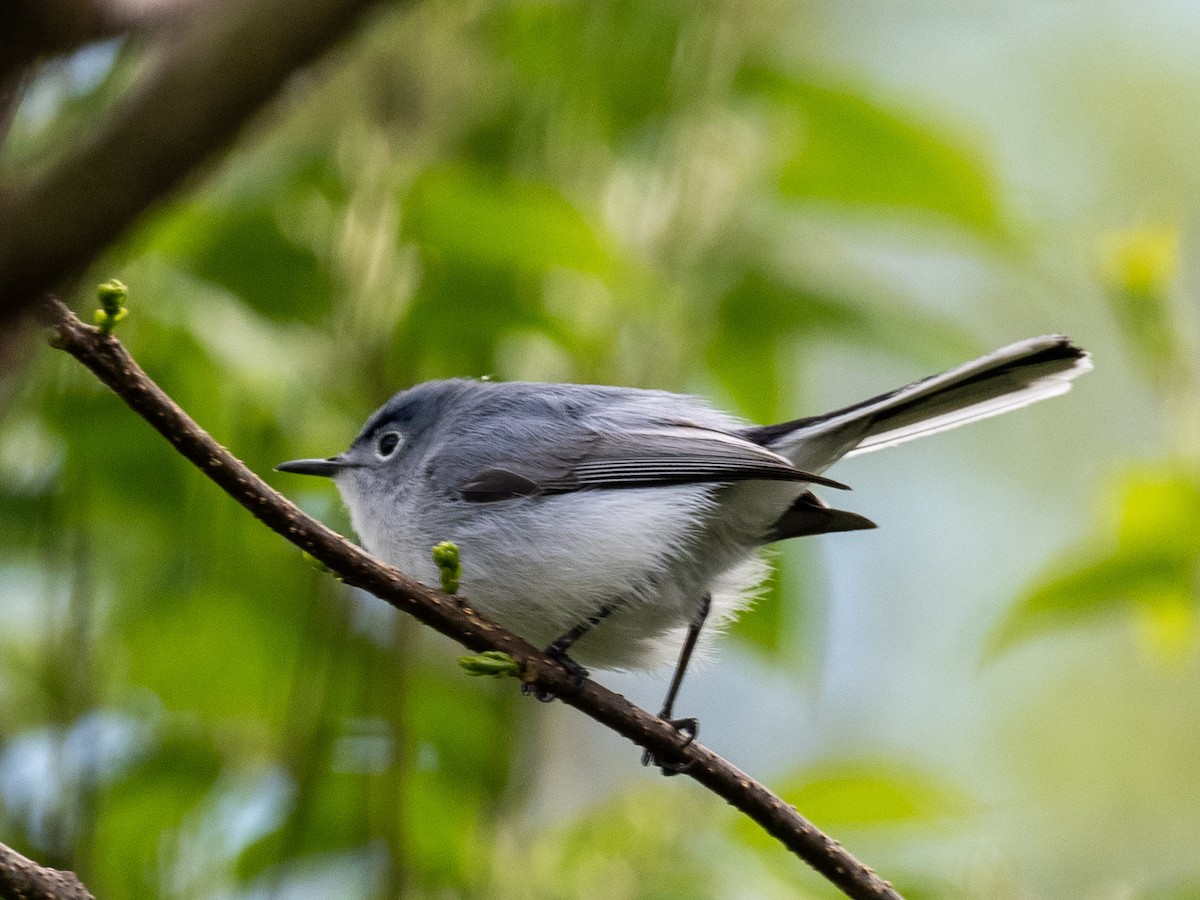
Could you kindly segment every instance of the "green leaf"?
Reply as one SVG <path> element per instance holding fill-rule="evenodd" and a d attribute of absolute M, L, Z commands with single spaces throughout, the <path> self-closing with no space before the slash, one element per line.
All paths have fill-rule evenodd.
<path fill-rule="evenodd" d="M 1102 241 L 1101 276 L 1107 297 L 1125 339 L 1149 375 L 1161 381 L 1171 378 L 1186 364 L 1187 349 L 1181 339 L 1170 287 L 1178 272 L 1179 232 L 1177 227 L 1158 226 L 1135 228 L 1105 235 Z"/>
<path fill-rule="evenodd" d="M 1179 611 L 1196 607 L 1196 584 L 1200 568 L 1200 483 L 1190 473 L 1167 470 L 1153 470 L 1128 476 L 1117 508 L 1116 523 L 1106 529 L 1117 538 L 1096 536 L 1090 542 L 1095 549 L 1076 551 L 1074 562 L 1054 565 L 1055 574 L 1022 595 L 991 635 L 986 648 L 987 656 L 996 656 L 1025 641 L 1054 630 L 1098 623 L 1123 612 L 1132 612 L 1156 631 L 1164 646 L 1179 643 L 1181 629 L 1188 631 L 1195 627 L 1192 616 L 1181 616 Z"/>
<path fill-rule="evenodd" d="M 863 761 L 819 764 L 801 769 L 785 779 L 777 788 L 778 794 L 818 827 L 835 832 L 848 828 L 884 828 L 930 826 L 967 813 L 970 805 L 962 794 L 930 773 L 892 763 Z M 754 847 L 774 847 L 773 840 L 756 825 L 744 819 L 738 819 L 734 827 L 739 837 Z"/>
<path fill-rule="evenodd" d="M 178 269 L 229 292 L 269 319 L 280 322 L 298 319 L 312 323 L 321 322 L 334 308 L 335 290 L 326 241 L 311 234 L 323 235 L 327 229 L 321 210 L 347 203 L 346 189 L 329 159 L 320 156 L 290 153 L 268 165 L 256 167 L 254 176 L 226 185 L 193 202 L 176 207 L 150 219 L 134 233 L 132 250 L 143 258 L 161 256 Z M 202 303 L 203 296 L 191 300 Z"/>
<path fill-rule="evenodd" d="M 1189 568 L 1181 566 L 1179 560 L 1166 555 L 1128 551 L 1117 551 L 1095 559 L 1082 561 L 1066 574 L 1043 583 L 1020 598 L 991 637 L 987 648 L 989 656 L 1000 654 L 1025 641 L 1050 631 L 1097 622 L 1121 611 L 1128 611 L 1139 603 L 1156 604 L 1177 596 L 1177 587 L 1188 578 Z"/>
<path fill-rule="evenodd" d="M 518 677 L 521 671 L 520 666 L 509 654 L 499 651 L 486 651 L 476 655 L 466 655 L 458 657 L 458 663 L 467 675 L 481 677 Z"/>
<path fill-rule="evenodd" d="M 1167 887 L 1154 888 L 1138 893 L 1139 900 L 1200 900 L 1200 876 L 1191 876 L 1193 877 L 1174 883 Z"/>
<path fill-rule="evenodd" d="M 854 207 L 871 207 L 881 210 L 927 212 L 993 240 L 1003 236 L 1004 227 L 995 197 L 994 180 L 976 154 L 959 142 L 906 112 L 895 111 L 852 90 L 787 76 L 772 70 L 754 67 L 743 74 L 742 85 L 749 94 L 766 99 L 773 108 L 781 160 L 778 171 L 778 189 L 788 198 L 801 201 L 827 201 Z"/>
<path fill-rule="evenodd" d="M 522 94 L 536 99 L 525 104 L 536 112 L 546 109 L 567 119 L 575 136 L 595 131 L 614 144 L 638 135 L 669 117 L 691 93 L 701 93 L 705 79 L 682 77 L 687 60 L 681 60 L 680 44 L 687 42 L 698 21 L 683 3 L 645 3 L 638 0 L 606 0 L 600 3 L 520 3 L 503 5 L 494 16 L 490 28 L 499 55 L 520 76 Z"/>
<path fill-rule="evenodd" d="M 722 299 L 717 312 L 717 324 L 707 352 L 708 362 L 723 387 L 735 398 L 742 413 L 759 422 L 781 421 L 801 413 L 785 405 L 782 385 L 794 379 L 785 377 L 781 367 L 792 364 L 794 342 L 836 339 L 855 345 L 882 349 L 942 367 L 957 357 L 967 358 L 978 353 L 980 348 L 951 323 L 893 300 L 884 301 L 856 298 L 794 284 L 762 271 L 748 271 Z"/>
<path fill-rule="evenodd" d="M 301 319 L 317 321 L 332 309 L 334 296 L 333 281 L 323 262 L 308 248 L 296 242 L 281 230 L 279 214 L 273 206 L 263 203 L 233 208 L 193 206 L 181 211 L 154 236 L 153 243 L 172 257 L 185 269 L 197 277 L 217 285 L 240 298 L 257 311 L 276 320 Z"/>
<path fill-rule="evenodd" d="M 541 271 L 558 266 L 596 273 L 606 271 L 609 257 L 586 220 L 561 194 L 548 185 L 506 177 L 462 166 L 448 166 L 428 170 L 416 181 L 405 201 L 405 235 L 437 253 L 478 265 L 512 268 L 521 271 Z M 443 327 L 452 327 L 452 319 Z"/>

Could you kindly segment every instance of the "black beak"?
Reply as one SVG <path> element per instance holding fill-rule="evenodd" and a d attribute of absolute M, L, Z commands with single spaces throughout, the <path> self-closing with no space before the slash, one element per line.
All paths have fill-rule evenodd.
<path fill-rule="evenodd" d="M 283 462 L 275 466 L 276 471 L 327 477 L 332 477 L 343 469 L 350 468 L 354 465 L 340 456 L 336 456 L 326 459 L 301 459 Z"/>

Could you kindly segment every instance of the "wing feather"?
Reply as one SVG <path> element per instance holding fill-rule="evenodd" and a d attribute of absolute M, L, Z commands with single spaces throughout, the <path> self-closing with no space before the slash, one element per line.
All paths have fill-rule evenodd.
<path fill-rule="evenodd" d="M 475 472 L 460 487 L 463 498 L 475 502 L 491 502 L 523 496 L 561 494 L 583 490 L 637 488 L 700 483 L 724 483 L 742 480 L 777 480 L 820 484 L 845 489 L 841 483 L 801 470 L 779 454 L 739 436 L 691 425 L 667 425 L 613 432 L 590 430 L 572 458 L 564 459 L 563 442 L 557 443 L 554 453 L 539 454 L 534 447 L 524 458 L 498 461 Z"/>

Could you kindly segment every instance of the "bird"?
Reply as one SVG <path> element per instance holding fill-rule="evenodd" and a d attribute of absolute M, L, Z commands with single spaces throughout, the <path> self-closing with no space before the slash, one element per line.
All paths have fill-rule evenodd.
<path fill-rule="evenodd" d="M 676 665 L 660 715 L 691 739 L 699 728 L 695 718 L 673 716 L 678 692 L 693 655 L 747 606 L 768 571 L 760 549 L 781 540 L 876 527 L 863 515 L 830 506 L 814 489 L 847 489 L 824 474 L 834 463 L 1019 408 L 1069 390 L 1073 379 L 1091 368 L 1090 355 L 1060 334 L 1023 339 L 948 371 L 828 413 L 767 425 L 749 423 L 697 397 L 656 390 L 612 386 L 458 379 L 428 382 L 400 391 L 371 415 L 348 450 L 332 457 L 281 462 L 278 471 L 332 477 L 349 511 L 352 526 L 368 552 L 423 582 L 437 584 L 438 574 L 430 549 L 447 540 L 460 547 L 462 594 L 486 616 L 533 642 L 584 678 L 588 669 L 654 669 L 673 659 Z"/>

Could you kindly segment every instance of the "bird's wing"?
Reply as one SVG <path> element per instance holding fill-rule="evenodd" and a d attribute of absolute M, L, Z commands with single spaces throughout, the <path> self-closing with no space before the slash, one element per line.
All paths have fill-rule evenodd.
<path fill-rule="evenodd" d="M 592 489 L 638 488 L 699 483 L 723 483 L 744 480 L 778 480 L 813 483 L 844 489 L 841 483 L 797 469 L 783 456 L 736 435 L 692 425 L 664 424 L 614 432 L 580 428 L 572 434 L 551 433 L 534 440 L 521 456 L 492 462 L 472 472 L 460 486 L 462 498 L 475 502 L 490 502 L 527 496 L 559 494 Z M 543 442 L 547 452 L 538 452 Z"/>

